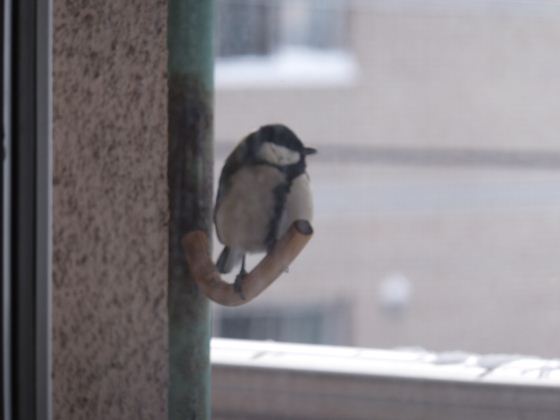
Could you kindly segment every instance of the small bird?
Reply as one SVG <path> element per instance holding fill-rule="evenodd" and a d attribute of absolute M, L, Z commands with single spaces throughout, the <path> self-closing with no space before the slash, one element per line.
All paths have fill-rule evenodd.
<path fill-rule="evenodd" d="M 245 266 L 246 253 L 268 252 L 279 238 L 285 233 L 294 221 L 301 219 L 311 221 L 313 208 L 309 179 L 306 169 L 306 156 L 317 153 L 316 149 L 305 146 L 292 130 L 281 124 L 264 125 L 243 139 L 231 153 L 227 159 L 221 172 L 214 213 L 214 220 L 218 238 L 225 246 L 216 263 L 219 272 L 228 273 L 241 262 L 241 269 L 234 282 L 234 286 L 241 295 L 240 280 L 246 275 Z"/>

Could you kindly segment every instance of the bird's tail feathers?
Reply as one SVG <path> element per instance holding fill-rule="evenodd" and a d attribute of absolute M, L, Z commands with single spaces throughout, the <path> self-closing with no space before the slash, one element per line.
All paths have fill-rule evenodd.
<path fill-rule="evenodd" d="M 233 248 L 226 246 L 222 251 L 217 261 L 216 266 L 219 272 L 224 274 L 230 272 L 234 267 L 240 263 L 244 254 L 240 249 Z"/>

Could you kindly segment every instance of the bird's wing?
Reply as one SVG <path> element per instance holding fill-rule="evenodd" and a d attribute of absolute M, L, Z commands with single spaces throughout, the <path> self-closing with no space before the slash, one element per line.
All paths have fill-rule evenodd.
<path fill-rule="evenodd" d="M 226 160 L 222 169 L 219 180 L 218 189 L 214 210 L 214 223 L 216 223 L 216 216 L 224 197 L 230 188 L 229 181 L 234 173 L 238 171 L 242 166 L 248 152 L 246 142 L 242 140 L 231 153 Z"/>

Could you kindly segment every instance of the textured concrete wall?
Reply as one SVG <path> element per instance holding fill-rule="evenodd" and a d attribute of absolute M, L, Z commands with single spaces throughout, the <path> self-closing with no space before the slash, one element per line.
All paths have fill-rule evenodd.
<path fill-rule="evenodd" d="M 166 170 L 166 2 L 162 0 L 139 1 L 115 0 L 54 0 L 54 288 L 53 293 L 54 315 L 54 416 L 57 420 L 100 419 L 161 419 L 166 417 L 167 348 L 166 311 L 167 221 Z"/>

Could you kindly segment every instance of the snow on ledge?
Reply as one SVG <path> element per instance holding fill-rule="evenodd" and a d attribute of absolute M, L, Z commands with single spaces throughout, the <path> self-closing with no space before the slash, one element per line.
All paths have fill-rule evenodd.
<path fill-rule="evenodd" d="M 211 361 L 213 365 L 233 366 L 356 375 L 360 375 L 469 382 L 491 383 L 513 385 L 560 386 L 560 359 L 551 359 L 514 355 L 482 355 L 459 352 L 434 353 L 421 350 L 389 350 L 282 343 L 270 341 L 256 341 L 213 338 L 211 344 Z"/>
<path fill-rule="evenodd" d="M 357 76 L 357 64 L 350 54 L 342 51 L 324 51 L 297 47 L 283 48 L 270 56 L 248 56 L 217 59 L 215 67 L 215 84 L 217 89 L 250 89 L 300 87 L 321 88 L 327 87 L 350 86 L 355 83 Z"/>

